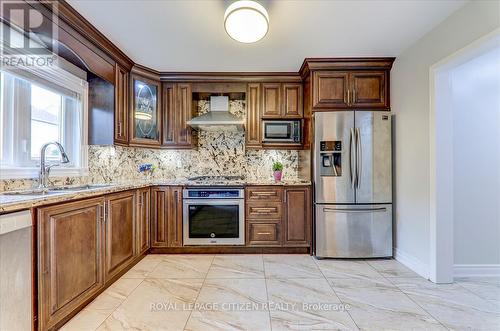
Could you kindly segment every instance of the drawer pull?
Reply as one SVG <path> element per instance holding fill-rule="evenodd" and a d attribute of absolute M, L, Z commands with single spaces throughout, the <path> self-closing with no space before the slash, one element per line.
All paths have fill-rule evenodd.
<path fill-rule="evenodd" d="M 259 232 L 256 234 L 261 235 L 270 235 L 273 233 L 269 232 Z"/>
<path fill-rule="evenodd" d="M 255 207 L 257 208 L 253 208 L 253 211 L 260 213 L 263 212 L 269 212 L 276 211 L 276 208 L 261 208 Z"/>
<path fill-rule="evenodd" d="M 258 196 L 267 196 L 276 195 L 276 192 L 254 192 L 251 194 Z"/>

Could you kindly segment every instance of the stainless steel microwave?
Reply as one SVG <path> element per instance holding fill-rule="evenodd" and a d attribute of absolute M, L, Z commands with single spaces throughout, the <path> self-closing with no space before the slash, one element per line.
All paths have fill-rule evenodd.
<path fill-rule="evenodd" d="M 301 143 L 301 120 L 264 120 L 262 123 L 262 142 L 267 143 Z"/>

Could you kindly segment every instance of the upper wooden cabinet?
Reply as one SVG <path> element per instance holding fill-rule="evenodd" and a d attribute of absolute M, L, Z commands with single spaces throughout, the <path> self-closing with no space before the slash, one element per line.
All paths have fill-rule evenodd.
<path fill-rule="evenodd" d="M 114 134 L 114 143 L 118 145 L 127 145 L 128 141 L 129 125 L 128 127 L 129 113 L 129 71 L 118 64 L 115 65 L 115 89 Z"/>
<path fill-rule="evenodd" d="M 105 279 L 108 280 L 128 266 L 128 265 L 134 257 L 135 249 L 135 241 L 136 237 L 135 232 L 136 208 L 135 204 L 136 198 L 136 191 L 126 191 L 124 192 L 116 193 L 108 196 L 105 201 L 104 209 L 105 239 Z"/>
<path fill-rule="evenodd" d="M 348 77 L 348 73 L 332 71 L 322 72 L 313 72 L 313 107 L 318 108 L 348 108 L 348 92 L 349 86 Z"/>
<path fill-rule="evenodd" d="M 166 148 L 192 148 L 193 146 L 192 132 L 190 127 L 185 123 L 192 118 L 193 106 L 191 84 L 185 83 L 163 83 L 163 133 L 162 146 Z"/>
<path fill-rule="evenodd" d="M 283 93 L 283 114 L 285 118 L 301 118 L 303 115 L 303 92 L 302 83 L 285 83 L 282 85 Z"/>
<path fill-rule="evenodd" d="M 262 83 L 262 118 L 272 119 L 287 118 L 301 118 L 303 114 L 303 108 L 302 83 Z"/>
<path fill-rule="evenodd" d="M 313 72 L 313 95 L 312 100 L 314 109 L 332 109 L 359 108 L 386 109 L 389 107 L 388 100 L 388 72 L 384 70 L 374 71 L 369 70 L 367 71 L 355 71 L 351 72 L 333 71 L 317 71 Z"/>
<path fill-rule="evenodd" d="M 281 88 L 281 84 L 277 83 L 262 83 L 262 118 L 278 118 L 282 117 L 282 103 L 281 101 L 282 97 Z"/>
<path fill-rule="evenodd" d="M 161 87 L 160 82 L 152 79 L 146 78 L 139 75 L 131 74 L 131 92 L 130 121 L 130 130 L 129 144 L 133 146 L 161 146 L 161 114 L 160 110 L 161 98 Z"/>
<path fill-rule="evenodd" d="M 388 108 L 387 98 L 388 86 L 387 73 L 384 71 L 372 71 L 368 72 L 356 72 L 350 73 L 350 89 L 353 93 L 350 97 L 350 105 L 354 107 L 384 108 Z"/>
<path fill-rule="evenodd" d="M 248 85 L 246 97 L 246 120 L 245 139 L 246 147 L 260 147 L 262 143 L 261 138 L 261 124 L 260 103 L 261 87 L 259 83 L 250 83 Z"/>
<path fill-rule="evenodd" d="M 151 195 L 152 199 L 151 206 L 151 247 L 178 247 L 182 246 L 182 187 L 166 187 L 155 187 L 151 189 Z"/>

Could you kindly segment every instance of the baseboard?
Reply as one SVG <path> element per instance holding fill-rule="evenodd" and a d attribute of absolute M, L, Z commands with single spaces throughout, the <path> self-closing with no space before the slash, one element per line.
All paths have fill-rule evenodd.
<path fill-rule="evenodd" d="M 397 248 L 393 248 L 394 250 L 394 257 L 397 261 L 401 263 L 424 278 L 429 279 L 429 266 L 424 263 L 417 258 Z"/>
<path fill-rule="evenodd" d="M 500 276 L 500 264 L 455 264 L 453 267 L 453 273 L 454 277 L 496 277 Z"/>

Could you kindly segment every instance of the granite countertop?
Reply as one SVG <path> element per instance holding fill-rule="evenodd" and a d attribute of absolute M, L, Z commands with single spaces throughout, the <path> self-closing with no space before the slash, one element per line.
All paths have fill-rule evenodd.
<path fill-rule="evenodd" d="M 114 183 L 106 184 L 106 186 L 99 186 L 88 189 L 75 191 L 53 191 L 49 194 L 41 195 L 10 195 L 0 194 L 0 213 L 11 212 L 61 202 L 72 200 L 92 197 L 115 192 L 144 187 L 165 185 L 194 186 L 234 186 L 257 185 L 297 186 L 302 185 L 310 185 L 312 181 L 297 179 L 285 179 L 280 182 L 275 183 L 273 179 L 265 180 L 251 180 L 219 181 L 215 182 L 207 181 L 191 181 L 187 179 L 172 179 L 170 180 L 157 180 L 137 181 Z"/>

